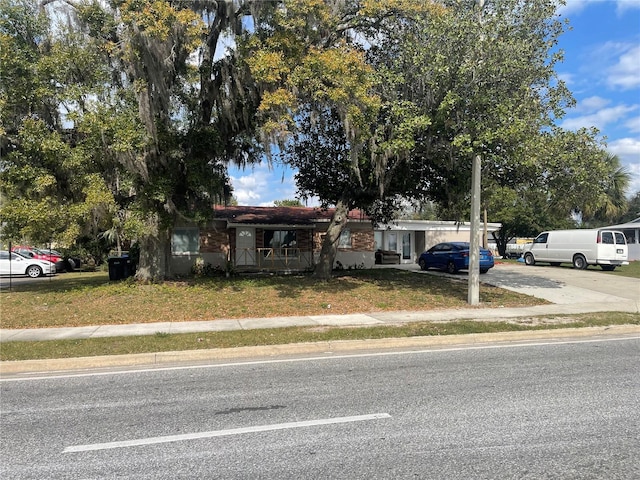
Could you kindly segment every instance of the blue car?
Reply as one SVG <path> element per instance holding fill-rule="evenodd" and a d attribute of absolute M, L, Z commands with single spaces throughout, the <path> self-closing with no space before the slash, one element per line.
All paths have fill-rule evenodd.
<path fill-rule="evenodd" d="M 418 260 L 418 264 L 422 270 L 426 270 L 430 268 L 445 270 L 449 273 L 453 274 L 461 270 L 468 270 L 469 266 L 469 252 L 470 246 L 468 242 L 448 242 L 437 244 L 421 254 Z M 494 267 L 494 259 L 490 250 L 484 248 L 480 248 L 480 273 L 487 273 L 490 268 Z"/>

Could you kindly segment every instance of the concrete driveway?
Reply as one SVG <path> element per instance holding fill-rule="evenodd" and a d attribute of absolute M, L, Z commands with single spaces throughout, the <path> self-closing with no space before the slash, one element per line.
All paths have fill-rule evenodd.
<path fill-rule="evenodd" d="M 612 306 L 616 304 L 635 305 L 635 311 L 640 311 L 640 279 L 608 274 L 604 272 L 598 267 L 590 267 L 585 270 L 577 270 L 570 267 L 556 267 L 540 265 L 532 266 L 516 263 L 497 263 L 495 267 L 486 274 L 480 275 L 481 282 L 528 295 L 544 299 L 559 305 L 598 305 L 602 306 L 608 304 Z M 425 273 L 468 281 L 468 273 L 463 271 L 453 275 L 432 270 Z M 421 272 L 418 265 L 403 265 L 402 268 Z"/>
<path fill-rule="evenodd" d="M 528 266 L 521 264 L 497 264 L 481 281 L 497 286 L 529 295 L 544 298 L 557 304 L 634 302 L 640 305 L 640 279 L 608 274 L 604 272 L 599 268 L 591 267 L 585 270 L 577 270 L 570 267 Z"/>
<path fill-rule="evenodd" d="M 531 296 L 545 299 L 557 305 L 607 305 L 614 307 L 616 303 L 626 305 L 622 310 L 640 311 L 640 279 L 604 273 L 599 267 L 590 267 L 585 270 L 577 270 L 569 266 L 563 267 L 555 267 L 540 265 L 529 266 L 519 263 L 498 263 L 487 273 L 480 276 L 480 282 Z M 452 275 L 436 270 L 421 271 L 417 264 L 390 265 L 390 266 L 432 275 L 438 275 L 467 282 L 469 277 L 465 270 Z"/>

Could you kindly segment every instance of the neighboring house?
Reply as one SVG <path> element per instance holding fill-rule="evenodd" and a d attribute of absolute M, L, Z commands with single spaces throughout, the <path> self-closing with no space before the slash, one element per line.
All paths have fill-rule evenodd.
<path fill-rule="evenodd" d="M 416 263 L 421 253 L 438 243 L 453 241 L 470 241 L 470 224 L 450 221 L 402 220 L 398 220 L 391 224 L 378 226 L 374 233 L 374 250 L 394 251 L 400 254 L 400 263 Z M 487 223 L 487 236 L 501 228 L 501 223 Z M 481 244 L 484 234 L 484 223 L 478 234 Z"/>
<path fill-rule="evenodd" d="M 627 223 L 604 227 L 603 228 L 621 231 L 624 233 L 628 246 L 628 261 L 640 260 L 640 217 Z"/>
<path fill-rule="evenodd" d="M 197 262 L 224 270 L 230 267 L 237 271 L 296 271 L 311 270 L 318 260 L 323 239 L 334 211 L 305 207 L 270 207 L 231 206 L 215 208 L 214 220 L 204 228 L 186 225 L 175 227 L 172 234 L 172 271 L 176 274 L 188 274 Z M 362 211 L 354 210 L 349 213 L 349 220 L 340 238 L 335 263 L 344 268 L 372 268 L 376 262 L 376 251 L 397 252 L 400 263 L 416 263 L 419 254 L 437 242 L 458 240 L 469 241 L 470 226 L 454 222 L 400 221 L 374 228 L 370 219 Z M 488 232 L 499 229 L 500 224 L 488 224 Z"/>

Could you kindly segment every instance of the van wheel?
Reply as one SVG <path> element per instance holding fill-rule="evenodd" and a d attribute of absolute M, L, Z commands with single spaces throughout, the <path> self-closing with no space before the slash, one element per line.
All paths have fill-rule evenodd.
<path fill-rule="evenodd" d="M 525 264 L 531 266 L 535 265 L 535 260 L 532 254 L 530 253 L 528 253 L 524 255 Z"/>
<path fill-rule="evenodd" d="M 588 268 L 587 267 L 587 262 L 584 256 L 580 254 L 578 254 L 574 256 L 573 261 L 573 267 L 580 270 Z"/>
<path fill-rule="evenodd" d="M 601 265 L 602 270 L 605 271 L 614 271 L 615 267 L 615 265 Z"/>

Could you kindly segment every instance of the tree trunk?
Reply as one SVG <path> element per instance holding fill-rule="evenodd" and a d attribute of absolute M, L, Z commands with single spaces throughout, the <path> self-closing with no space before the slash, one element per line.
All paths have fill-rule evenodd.
<path fill-rule="evenodd" d="M 150 233 L 139 240 L 140 246 L 140 256 L 136 271 L 136 279 L 143 282 L 159 282 L 171 276 L 170 265 L 170 251 L 171 253 L 169 231 L 159 228 L 158 220 L 157 216 L 154 216 L 149 229 Z"/>
<path fill-rule="evenodd" d="M 504 236 L 499 233 L 497 236 L 495 232 L 491 232 L 496 244 L 498 250 L 498 254 L 503 257 L 506 257 L 506 248 L 507 244 L 513 237 L 508 238 Z"/>
<path fill-rule="evenodd" d="M 331 276 L 336 255 L 340 236 L 346 225 L 348 220 L 348 210 L 347 203 L 340 199 L 336 205 L 335 211 L 332 217 L 326 234 L 323 241 L 319 259 L 314 272 L 314 277 L 319 279 L 328 280 Z"/>

